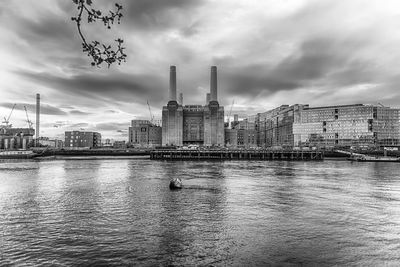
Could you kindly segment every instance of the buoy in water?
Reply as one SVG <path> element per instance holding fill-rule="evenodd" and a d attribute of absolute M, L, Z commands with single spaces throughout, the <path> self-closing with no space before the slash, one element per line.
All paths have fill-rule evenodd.
<path fill-rule="evenodd" d="M 182 187 L 182 180 L 179 178 L 172 178 L 174 179 L 170 180 L 169 188 L 172 190 L 175 189 L 181 189 Z"/>

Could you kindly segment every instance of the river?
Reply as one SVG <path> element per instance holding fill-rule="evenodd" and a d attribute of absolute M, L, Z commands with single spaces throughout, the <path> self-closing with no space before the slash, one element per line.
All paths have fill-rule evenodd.
<path fill-rule="evenodd" d="M 137 265 L 142 266 L 191 266 L 195 265 L 232 266 L 310 266 L 355 265 L 361 266 L 396 265 L 400 263 L 400 165 L 396 163 L 373 163 L 324 160 L 320 162 L 252 161 L 154 161 L 143 159 L 102 159 L 98 160 L 0 161 L 0 265 L 103 266 Z M 172 177 L 182 177 L 184 185 L 183 190 L 171 191 L 167 186 Z"/>

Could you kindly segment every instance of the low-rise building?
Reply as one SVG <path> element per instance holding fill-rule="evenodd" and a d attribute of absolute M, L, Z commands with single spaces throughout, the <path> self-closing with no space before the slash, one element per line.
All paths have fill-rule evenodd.
<path fill-rule="evenodd" d="M 237 148 L 238 142 L 238 130 L 236 129 L 225 129 L 225 146 L 229 148 Z"/>
<path fill-rule="evenodd" d="M 114 141 L 113 146 L 111 146 L 115 149 L 123 149 L 127 148 L 126 141 Z"/>
<path fill-rule="evenodd" d="M 240 121 L 239 122 L 237 114 L 235 117 L 234 121 L 231 123 L 232 129 L 225 129 L 225 146 L 231 148 L 243 148 L 247 149 L 252 148 L 257 148 L 257 132 L 255 127 L 256 125 L 254 118 L 250 117 Z"/>
<path fill-rule="evenodd" d="M 161 146 L 162 140 L 162 128 L 154 124 L 147 120 L 131 120 L 131 127 L 129 127 L 129 142 L 131 146 L 138 147 L 152 147 Z"/>
<path fill-rule="evenodd" d="M 61 140 L 55 139 L 51 139 L 47 137 L 40 137 L 38 141 L 39 145 L 42 146 L 54 148 L 60 148 L 64 147 L 64 142 Z"/>
<path fill-rule="evenodd" d="M 259 147 L 291 147 L 295 146 L 293 131 L 293 124 L 295 120 L 299 115 L 303 109 L 308 108 L 308 105 L 295 104 L 291 106 L 287 105 L 283 105 L 277 108 L 270 110 L 266 112 L 257 114 L 256 123 L 255 129 L 256 129 L 258 136 L 257 135 L 258 141 L 257 142 Z"/>
<path fill-rule="evenodd" d="M 101 147 L 101 134 L 97 132 L 93 132 L 73 131 L 69 131 L 65 132 L 65 147 L 68 148 L 75 147 L 79 147 L 96 148 Z"/>

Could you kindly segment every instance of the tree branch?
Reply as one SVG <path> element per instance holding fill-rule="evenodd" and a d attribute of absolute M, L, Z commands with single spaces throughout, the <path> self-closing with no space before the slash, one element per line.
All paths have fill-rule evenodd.
<path fill-rule="evenodd" d="M 102 21 L 109 30 L 116 20 L 119 25 L 122 17 L 123 16 L 121 12 L 122 6 L 116 3 L 116 11 L 109 11 L 109 15 L 103 16 L 101 11 L 88 7 L 92 5 L 92 0 L 72 0 L 74 4 L 76 4 L 79 11 L 76 17 L 72 17 L 71 20 L 76 22 L 77 27 L 79 35 L 82 41 L 83 52 L 87 53 L 87 56 L 91 57 L 93 61 L 91 63 L 92 66 L 97 66 L 99 67 L 102 63 L 106 63 L 110 68 L 110 65 L 116 62 L 120 65 L 122 61 L 126 62 L 126 58 L 127 56 L 124 52 L 125 47 L 122 47 L 123 40 L 119 38 L 116 40 L 117 44 L 117 49 L 115 50 L 112 49 L 111 45 L 106 46 L 95 40 L 90 42 L 88 42 L 82 32 L 81 22 L 84 11 L 87 15 L 87 22 L 90 23 L 98 21 Z"/>

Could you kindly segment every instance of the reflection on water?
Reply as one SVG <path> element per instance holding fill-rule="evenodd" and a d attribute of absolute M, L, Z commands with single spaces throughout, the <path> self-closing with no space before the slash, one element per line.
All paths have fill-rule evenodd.
<path fill-rule="evenodd" d="M 335 161 L 313 162 L 221 161 L 190 161 L 110 160 L 63 160 L 57 161 L 5 161 L 0 164 L 0 265 L 130 265 L 251 265 L 262 266 L 276 264 L 285 266 L 308 265 L 373 265 L 396 264 L 400 261 L 400 177 L 397 163 L 355 163 Z M 175 177 L 181 177 L 184 182 L 184 190 L 169 191 L 168 182 Z"/>

